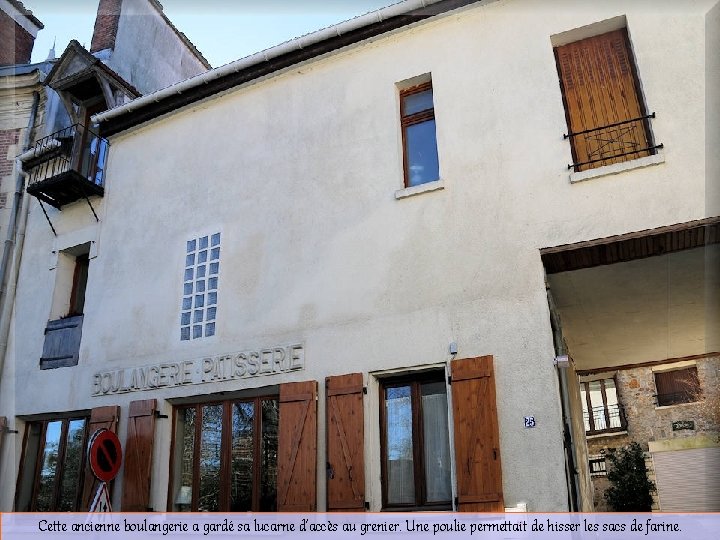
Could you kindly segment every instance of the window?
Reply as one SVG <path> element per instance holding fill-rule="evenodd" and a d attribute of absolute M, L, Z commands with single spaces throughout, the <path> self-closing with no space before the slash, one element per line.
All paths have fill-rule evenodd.
<path fill-rule="evenodd" d="M 597 455 L 595 456 L 589 456 L 588 462 L 591 475 L 593 477 L 607 476 L 607 471 L 606 460 L 604 455 Z"/>
<path fill-rule="evenodd" d="M 658 406 L 664 406 L 673 405 L 698 401 L 700 396 L 698 375 L 696 366 L 692 366 L 687 368 L 661 372 L 657 370 L 654 374 L 657 396 L 657 402 Z"/>
<path fill-rule="evenodd" d="M 180 318 L 180 339 L 183 341 L 216 335 L 216 327 L 218 279 L 220 260 L 220 232 L 190 240 L 186 243 L 186 248 L 182 303 Z"/>
<path fill-rule="evenodd" d="M 249 399 L 176 407 L 177 426 L 175 436 L 175 475 L 173 500 L 173 511 L 221 511 L 225 512 L 256 511 L 275 511 L 277 507 L 277 470 L 279 403 L 276 397 L 258 397 Z"/>
<path fill-rule="evenodd" d="M 383 507 L 388 508 L 406 509 L 419 508 L 451 509 L 450 459 L 447 390 L 443 372 L 434 372 L 417 376 L 381 381 L 382 406 L 381 411 L 381 434 L 383 489 Z"/>
<path fill-rule="evenodd" d="M 619 403 L 614 378 L 599 380 L 581 383 L 581 392 L 583 415 L 586 433 L 593 434 L 626 430 L 627 424 L 622 407 Z"/>
<path fill-rule="evenodd" d="M 22 462 L 18 484 L 16 504 L 16 511 L 58 512 L 79 511 L 83 487 L 88 419 L 84 417 L 27 422 Z"/>
<path fill-rule="evenodd" d="M 74 366 L 78 364 L 84 314 L 84 309 L 88 279 L 90 255 L 90 243 L 86 243 L 59 252 L 56 268 L 55 292 L 50 315 L 51 319 L 46 326 L 42 357 L 40 361 L 40 369 L 47 369 Z"/>
<path fill-rule="evenodd" d="M 400 91 L 401 118 L 404 158 L 404 168 L 405 186 L 410 187 L 438 180 L 439 174 L 432 82 L 430 81 Z"/>
<path fill-rule="evenodd" d="M 556 47 L 555 52 L 569 133 L 565 136 L 570 139 L 575 172 L 648 156 L 655 153 L 662 145 L 654 146 L 649 127 L 649 117 L 641 96 L 637 75 L 630 48 L 626 29 L 621 29 Z"/>

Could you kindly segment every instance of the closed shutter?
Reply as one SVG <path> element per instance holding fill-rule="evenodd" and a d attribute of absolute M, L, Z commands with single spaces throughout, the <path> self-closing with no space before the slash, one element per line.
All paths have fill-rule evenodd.
<path fill-rule="evenodd" d="M 90 417 L 88 432 L 88 441 L 97 430 L 104 428 L 116 432 L 120 413 L 120 406 L 104 406 L 92 409 Z M 84 485 L 81 506 L 81 510 L 88 510 L 92 501 L 99 484 L 97 480 L 90 469 L 90 464 L 86 458 L 84 481 Z"/>
<path fill-rule="evenodd" d="M 364 421 L 363 398 L 363 377 L 360 373 L 326 378 L 327 451 L 327 511 L 364 511 L 365 493 L 364 462 Z"/>
<path fill-rule="evenodd" d="M 287 383 L 280 385 L 279 426 L 277 491 L 278 511 L 285 512 L 313 512 L 316 508 L 317 419 L 317 381 L 308 381 L 297 383 Z"/>
<path fill-rule="evenodd" d="M 569 129 L 572 134 L 639 118 L 645 114 L 636 85 L 634 68 L 629 50 L 626 29 L 621 29 L 557 47 L 555 50 L 564 98 Z M 650 155 L 648 151 L 634 152 L 651 146 L 645 120 L 638 120 L 571 137 L 574 163 L 594 162 L 575 168 L 581 170 L 628 160 Z"/>
<path fill-rule="evenodd" d="M 493 360 L 492 355 L 483 357 L 457 360 L 451 362 L 452 391 L 458 503 L 458 512 L 504 512 L 504 506 L 502 488 L 502 480 Z"/>
<path fill-rule="evenodd" d="M 3 416 L 1 417 L 0 418 L 0 459 L 2 456 L 3 441 L 5 434 L 5 432 L 7 428 L 7 418 Z"/>
<path fill-rule="evenodd" d="M 652 454 L 659 500 L 660 512 L 720 512 L 720 448 L 712 447 L 672 451 L 656 452 Z"/>
<path fill-rule="evenodd" d="M 157 408 L 157 401 L 153 399 L 132 401 L 129 410 L 128 431 L 125 449 L 122 503 L 121 510 L 126 512 L 131 511 L 142 512 L 151 511 L 150 504 L 150 496 L 152 465 L 155 425 L 155 412 Z"/>

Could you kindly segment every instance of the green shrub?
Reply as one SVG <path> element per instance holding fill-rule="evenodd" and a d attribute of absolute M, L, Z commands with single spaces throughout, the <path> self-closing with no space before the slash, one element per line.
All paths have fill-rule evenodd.
<path fill-rule="evenodd" d="M 655 490 L 655 484 L 648 479 L 646 466 L 642 448 L 637 442 L 633 442 L 628 445 L 618 449 L 612 449 L 607 452 L 608 470 L 608 479 L 612 485 L 605 492 L 604 496 L 609 506 L 613 511 L 624 512 L 650 512 L 652 505 L 652 494 Z"/>

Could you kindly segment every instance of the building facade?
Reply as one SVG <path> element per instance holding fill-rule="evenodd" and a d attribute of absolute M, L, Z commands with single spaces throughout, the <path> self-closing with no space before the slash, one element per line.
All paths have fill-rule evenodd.
<path fill-rule="evenodd" d="M 712 0 L 660 11 L 643 4 L 506 1 L 404 2 L 251 56 L 92 116 L 107 147 L 103 191 L 82 200 L 47 209 L 56 236 L 35 200 L 28 215 L 28 231 L 2 384 L 1 411 L 16 434 L 4 437 L 2 469 L 18 480 L 1 494 L 2 509 L 86 507 L 96 487 L 81 454 L 86 439 L 99 426 L 117 431 L 127 457 L 112 488 L 114 506 L 123 510 L 263 511 L 368 510 L 551 511 L 592 510 L 593 494 L 582 402 L 584 376 L 634 364 L 707 356 L 720 349 L 717 332 L 718 224 L 716 134 L 720 6 Z M 70 328 L 82 316 L 81 336 Z"/>

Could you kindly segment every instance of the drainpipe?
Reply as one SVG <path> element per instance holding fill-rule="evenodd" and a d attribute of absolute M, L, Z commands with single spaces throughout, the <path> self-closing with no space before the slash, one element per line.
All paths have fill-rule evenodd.
<path fill-rule="evenodd" d="M 10 329 L 10 325 L 14 302 L 16 285 L 19 271 L 29 206 L 28 197 L 24 195 L 25 173 L 22 169 L 22 163 L 16 158 L 16 186 L 12 204 L 10 220 L 4 245 L 2 259 L 0 263 L 0 378 L 1 381 L 3 372 Z M 33 96 L 33 102 L 26 132 L 23 139 L 21 154 L 29 150 L 36 121 L 40 97 L 39 91 L 34 91 Z M 8 269 L 12 269 L 12 273 L 8 276 Z"/>

